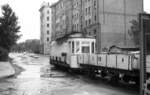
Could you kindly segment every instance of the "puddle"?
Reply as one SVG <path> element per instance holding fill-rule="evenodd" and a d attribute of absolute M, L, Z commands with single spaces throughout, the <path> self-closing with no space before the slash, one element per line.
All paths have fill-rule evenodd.
<path fill-rule="evenodd" d="M 20 74 L 17 78 L 40 78 L 40 66 L 37 66 L 33 65 L 35 66 L 31 65 L 25 65 L 22 67 L 26 70 Z"/>

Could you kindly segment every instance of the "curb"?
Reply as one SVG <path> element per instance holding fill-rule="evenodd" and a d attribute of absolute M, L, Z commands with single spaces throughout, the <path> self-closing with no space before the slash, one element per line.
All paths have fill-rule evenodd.
<path fill-rule="evenodd" d="M 9 64 L 6 66 L 8 66 L 10 70 L 11 67 L 12 71 L 12 73 L 10 73 L 11 71 L 10 71 L 7 73 L 1 76 L 0 75 L 0 79 L 3 79 L 13 77 L 15 74 L 15 69 L 14 68 L 9 61 L 5 61 L 7 62 L 1 62 L 4 64 Z M 7 70 L 4 71 L 5 73 Z M 4 67 L 5 67 L 5 66 L 4 65 Z M 3 71 L 2 71 L 2 72 L 3 72 Z"/>
<path fill-rule="evenodd" d="M 3 79 L 10 78 L 14 77 L 18 75 L 23 71 L 25 70 L 21 67 L 15 64 L 13 64 L 12 60 L 8 60 L 10 61 L 6 61 L 5 63 L 9 64 L 11 68 L 12 70 L 13 68 L 13 73 L 10 73 L 9 75 L 9 73 L 5 75 L 1 76 L 0 75 L 0 80 Z"/>

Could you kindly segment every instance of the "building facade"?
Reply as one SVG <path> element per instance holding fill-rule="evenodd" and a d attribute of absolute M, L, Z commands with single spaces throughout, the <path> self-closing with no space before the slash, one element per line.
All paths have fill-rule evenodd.
<path fill-rule="evenodd" d="M 70 34 L 69 33 L 72 29 L 72 0 L 59 0 L 59 1 L 52 5 L 51 4 L 52 16 L 52 32 L 53 30 L 52 35 L 52 40 L 55 40 L 60 38 L 66 35 L 66 34 Z"/>
<path fill-rule="evenodd" d="M 143 0 L 98 0 L 98 10 L 99 14 L 98 18 L 99 20 L 100 26 L 99 30 L 97 34 L 99 37 L 97 38 L 100 38 L 99 50 L 107 49 L 112 46 L 114 45 L 118 47 L 125 48 L 135 48 L 136 46 L 131 35 L 129 35 L 129 32 L 131 28 L 132 24 L 130 22 L 133 20 L 137 20 L 138 22 L 138 15 L 143 12 Z"/>
<path fill-rule="evenodd" d="M 72 30 L 75 32 L 81 32 L 83 26 L 81 25 L 83 25 L 82 22 L 82 14 L 83 16 L 82 9 L 82 0 L 73 0 L 72 3 L 73 1 L 72 10 L 72 18 L 73 16 L 72 21 Z"/>
<path fill-rule="evenodd" d="M 44 2 L 41 7 L 39 11 L 40 11 L 40 23 L 41 21 L 40 29 L 41 33 L 40 37 L 41 43 L 41 50 L 43 54 L 49 54 L 50 53 L 50 49 L 51 35 L 51 9 L 49 3 L 46 3 Z"/>
<path fill-rule="evenodd" d="M 80 32 L 85 34 L 89 36 L 92 36 L 96 38 L 96 48 L 98 53 L 109 50 L 110 47 L 113 46 L 128 48 L 135 48 L 136 46 L 134 43 L 133 38 L 129 33 L 132 24 L 130 22 L 133 20 L 138 20 L 138 14 L 143 12 L 143 1 L 141 0 L 59 0 L 59 1 L 51 6 L 52 10 L 52 20 L 53 18 L 52 25 L 53 29 L 52 30 L 55 39 L 65 36 L 65 32 L 70 33 L 76 32 Z M 69 23 L 62 24 L 66 26 L 66 30 L 62 31 L 63 29 L 57 27 L 57 25 L 58 21 L 63 22 L 63 21 L 58 20 L 57 19 L 57 12 L 60 10 L 55 7 L 61 5 L 62 2 L 70 2 L 64 4 L 61 12 L 62 12 L 66 10 L 70 17 L 70 19 L 66 19 L 65 21 Z M 61 30 L 59 32 L 61 36 L 57 36 L 58 32 L 57 29 Z M 65 10 L 65 6 L 67 7 Z"/>

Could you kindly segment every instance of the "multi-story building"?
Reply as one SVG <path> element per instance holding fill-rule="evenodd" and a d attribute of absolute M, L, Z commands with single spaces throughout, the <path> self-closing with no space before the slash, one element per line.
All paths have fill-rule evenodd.
<path fill-rule="evenodd" d="M 51 4 L 52 14 L 52 32 L 53 30 L 52 35 L 52 39 L 55 40 L 64 36 L 69 33 L 72 29 L 72 25 L 71 27 L 72 23 L 72 0 L 59 0 L 58 2 L 52 5 Z"/>
<path fill-rule="evenodd" d="M 40 25 L 41 30 L 40 28 L 41 33 L 40 37 L 41 43 L 41 49 L 42 53 L 47 54 L 51 53 L 50 52 L 50 48 L 51 36 L 51 9 L 49 3 L 46 3 L 44 2 L 41 7 L 39 11 L 40 11 L 40 15 L 41 27 Z"/>
<path fill-rule="evenodd" d="M 52 10 L 52 16 L 53 22 L 52 20 L 53 34 L 56 36 L 58 33 L 57 29 L 60 29 L 61 32 L 59 32 L 61 36 L 59 36 L 55 37 L 56 39 L 65 35 L 65 32 L 71 33 L 76 32 L 86 33 L 86 35 L 92 36 L 96 38 L 96 44 L 97 52 L 100 52 L 108 50 L 111 46 L 115 46 L 123 48 L 135 48 L 136 46 L 133 41 L 133 37 L 128 34 L 130 33 L 128 33 L 130 29 L 132 24 L 130 22 L 133 20 L 138 20 L 138 14 L 143 12 L 143 1 L 141 0 L 59 0 L 59 1 L 51 6 Z M 70 22 L 68 23 L 70 24 L 66 23 L 62 25 L 66 25 L 66 29 L 68 28 L 70 29 L 66 31 L 64 30 L 63 32 L 61 28 L 58 28 L 56 23 L 60 23 L 57 21 L 64 22 L 57 19 L 57 12 L 62 13 L 60 12 L 66 13 L 62 11 L 68 10 L 67 9 L 69 9 L 68 13 L 70 17 L 70 19 L 66 19 L 66 22 Z M 62 2 L 70 2 L 68 3 L 63 4 L 63 8 L 56 8 L 56 6 L 60 6 Z M 58 16 L 62 17 L 61 15 Z"/>
<path fill-rule="evenodd" d="M 72 18 L 73 16 L 72 21 L 72 30 L 75 32 L 81 32 L 82 28 L 82 14 L 83 16 L 82 9 L 82 0 L 73 0 L 72 11 Z"/>
<path fill-rule="evenodd" d="M 131 23 L 129 23 L 133 20 L 138 20 L 138 14 L 142 12 L 143 12 L 143 4 L 142 0 L 82 0 L 82 9 L 84 14 L 83 15 L 83 29 L 86 29 L 87 34 L 96 37 L 97 45 L 97 51 L 99 52 L 107 50 L 112 46 L 115 46 L 123 48 L 134 48 L 136 47 L 132 38 L 128 33 L 131 27 Z"/>
<path fill-rule="evenodd" d="M 98 13 L 98 4 L 97 4 L 99 0 L 82 0 L 83 5 L 82 3 L 83 18 L 83 29 L 86 29 L 86 31 L 88 35 L 92 35 L 92 36 L 96 37 L 96 35 L 97 29 L 95 28 L 97 28 L 99 24 L 97 23 L 99 23 L 98 18 L 99 14 Z"/>
<path fill-rule="evenodd" d="M 101 51 L 106 48 L 108 49 L 110 47 L 115 45 L 116 46 L 123 48 L 134 48 L 136 47 L 133 40 L 133 37 L 129 35 L 129 30 L 130 32 L 131 26 L 133 24 L 129 23 L 133 20 L 138 20 L 138 14 L 143 12 L 143 0 L 98 0 L 98 17 L 100 26 L 99 29 L 98 34 L 97 32 L 98 37 L 97 39 L 101 38 L 100 39 L 99 50 L 101 50 Z"/>

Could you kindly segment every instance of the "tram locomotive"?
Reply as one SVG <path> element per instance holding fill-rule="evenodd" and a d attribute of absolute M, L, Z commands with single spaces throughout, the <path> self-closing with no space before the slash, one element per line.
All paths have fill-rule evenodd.
<path fill-rule="evenodd" d="M 85 54 L 95 54 L 95 39 L 90 37 L 82 38 L 84 37 L 72 37 L 70 38 L 64 42 L 62 43 L 58 43 L 55 41 L 52 42 L 51 46 L 51 50 L 50 63 L 56 66 L 57 66 L 74 70 L 80 70 L 81 68 L 79 63 L 78 62 L 78 55 Z"/>
<path fill-rule="evenodd" d="M 96 54 L 95 47 L 96 40 L 94 38 L 90 37 L 71 37 L 61 43 L 57 42 L 58 41 L 53 41 L 51 45 L 51 49 L 50 64 L 52 64 L 58 67 L 69 69 L 73 70 L 82 71 L 92 77 L 93 77 L 99 74 L 101 77 L 105 77 L 107 76 L 111 77 L 112 80 L 117 80 L 122 79 L 127 82 L 131 81 L 139 82 L 139 76 L 140 60 L 139 53 L 104 53 Z M 149 77 L 150 69 L 150 61 L 148 60 L 147 61 L 147 71 Z M 147 56 L 147 60 L 148 59 L 150 59 L 149 56 Z"/>

